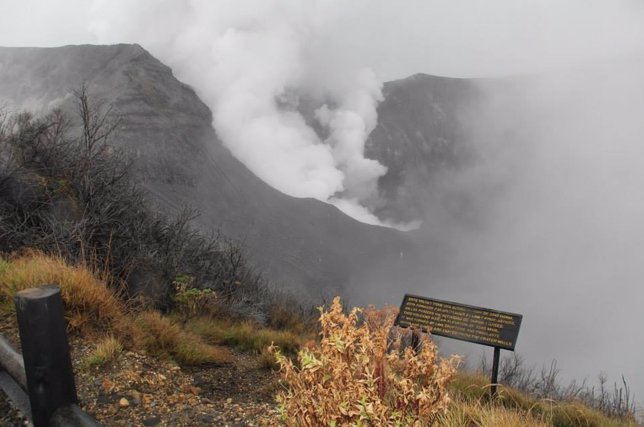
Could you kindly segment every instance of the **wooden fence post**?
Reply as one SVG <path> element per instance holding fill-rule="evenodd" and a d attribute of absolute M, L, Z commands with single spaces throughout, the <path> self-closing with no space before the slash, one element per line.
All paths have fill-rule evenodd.
<path fill-rule="evenodd" d="M 41 287 L 28 289 L 18 292 L 15 297 L 15 302 L 27 382 L 27 389 L 30 401 L 33 421 L 35 427 L 48 426 L 51 417 L 57 409 L 78 403 L 64 317 L 64 309 L 59 287 L 55 285 L 46 285 Z"/>

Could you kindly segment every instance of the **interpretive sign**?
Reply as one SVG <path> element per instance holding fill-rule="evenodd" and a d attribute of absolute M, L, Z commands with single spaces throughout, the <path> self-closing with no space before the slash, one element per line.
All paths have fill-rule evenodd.
<path fill-rule="evenodd" d="M 403 327 L 417 327 L 426 332 L 433 334 L 509 350 L 514 350 L 523 315 L 504 312 L 473 306 L 406 294 L 401 305 L 399 314 L 396 320 L 396 325 Z"/>

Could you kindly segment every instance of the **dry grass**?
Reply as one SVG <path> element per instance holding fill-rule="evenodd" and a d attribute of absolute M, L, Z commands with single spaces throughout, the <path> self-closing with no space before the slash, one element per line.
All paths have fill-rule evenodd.
<path fill-rule="evenodd" d="M 275 330 L 285 330 L 303 336 L 315 334 L 317 330 L 317 314 L 312 307 L 310 311 L 301 306 L 301 303 L 291 296 L 286 296 L 278 299 L 274 298 L 268 303 L 266 308 L 268 321 L 268 327 Z"/>
<path fill-rule="evenodd" d="M 182 328 L 177 322 L 162 316 L 159 312 L 149 311 L 139 314 L 136 318 L 136 323 L 144 333 L 141 345 L 150 353 L 158 355 L 169 355 L 179 363 L 185 365 L 216 364 L 232 362 L 232 356 L 227 349 L 206 344 L 199 336 Z"/>
<path fill-rule="evenodd" d="M 265 349 L 273 344 L 280 348 L 285 354 L 294 355 L 307 340 L 314 337 L 307 335 L 299 335 L 290 331 L 269 329 L 260 327 L 250 322 L 235 323 L 220 319 L 215 319 L 208 317 L 198 317 L 185 322 L 185 327 L 211 344 L 225 345 L 233 347 L 243 352 L 254 354 L 261 354 Z"/>
<path fill-rule="evenodd" d="M 91 270 L 83 266 L 69 266 L 61 259 L 48 256 L 38 252 L 31 252 L 9 261 L 4 261 L 0 270 L 0 301 L 3 311 L 15 312 L 13 297 L 17 291 L 46 284 L 56 284 L 60 286 L 66 310 L 65 312 L 70 332 L 75 333 L 90 334 L 97 331 L 113 333 L 123 339 L 130 341 L 136 338 L 137 331 L 132 328 L 126 316 L 124 306 L 114 293 L 105 285 L 105 281 L 97 278 Z"/>
<path fill-rule="evenodd" d="M 611 419 L 600 412 L 579 402 L 554 401 L 549 399 L 537 399 L 514 389 L 503 386 L 499 386 L 497 398 L 491 403 L 489 395 L 489 379 L 483 375 L 459 373 L 449 385 L 450 391 L 456 402 L 443 421 L 447 426 L 466 425 L 480 426 L 513 425 L 549 425 L 559 427 L 585 426 L 589 427 L 636 426 L 635 421 L 630 419 L 623 420 Z M 507 424 L 498 424 L 493 421 L 493 417 L 507 417 Z M 469 421 L 464 424 L 452 423 L 452 419 L 457 419 L 464 417 Z M 523 419 L 519 424 L 512 424 L 514 418 Z"/>
<path fill-rule="evenodd" d="M 107 335 L 112 338 L 103 338 L 98 343 L 95 351 L 88 361 L 89 365 L 103 365 L 120 352 L 119 348 L 145 349 L 154 354 L 171 356 L 180 364 L 193 365 L 231 362 L 232 358 L 228 350 L 206 344 L 200 337 L 184 329 L 171 319 L 162 316 L 157 312 L 134 313 L 128 310 L 114 292 L 105 285 L 106 281 L 99 278 L 86 266 L 70 266 L 60 259 L 37 252 L 30 252 L 14 259 L 0 261 L 0 312 L 7 314 L 15 314 L 13 299 L 14 294 L 21 290 L 46 284 L 56 284 L 60 286 L 70 333 L 80 335 L 93 339 Z"/>
<path fill-rule="evenodd" d="M 86 364 L 90 367 L 103 367 L 108 363 L 114 361 L 123 350 L 123 346 L 119 340 L 112 336 L 108 336 L 97 343 L 96 348 L 89 356 L 86 361 Z"/>
<path fill-rule="evenodd" d="M 271 351 L 270 348 L 266 348 L 256 356 L 256 366 L 261 369 L 270 370 L 275 370 L 279 369 L 279 364 L 274 352 Z"/>
<path fill-rule="evenodd" d="M 543 421 L 536 419 L 529 413 L 523 413 L 499 407 L 470 402 L 454 402 L 446 413 L 440 416 L 438 420 L 437 425 L 441 427 L 460 427 L 464 426 L 481 427 L 546 427 L 552 425 Z"/>

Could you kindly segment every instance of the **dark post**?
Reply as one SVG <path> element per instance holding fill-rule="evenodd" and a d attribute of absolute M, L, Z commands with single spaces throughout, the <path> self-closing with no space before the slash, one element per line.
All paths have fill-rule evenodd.
<path fill-rule="evenodd" d="M 413 350 L 417 353 L 420 351 L 421 347 L 421 343 L 420 336 L 417 330 L 413 328 L 412 332 L 411 341 L 411 346 Z"/>
<path fill-rule="evenodd" d="M 494 347 L 494 351 L 492 371 L 491 378 L 491 396 L 492 398 L 496 397 L 497 390 L 498 376 L 499 365 L 500 353 L 500 347 Z"/>
<path fill-rule="evenodd" d="M 20 336 L 27 380 L 27 389 L 30 400 L 34 427 L 48 426 L 52 415 L 57 409 L 78 403 L 65 324 L 63 302 L 57 285 L 46 285 L 41 287 L 27 289 L 17 293 L 15 299 Z"/>

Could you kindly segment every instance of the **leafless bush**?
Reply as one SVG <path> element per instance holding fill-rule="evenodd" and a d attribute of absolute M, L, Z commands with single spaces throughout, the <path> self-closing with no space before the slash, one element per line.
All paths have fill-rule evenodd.
<path fill-rule="evenodd" d="M 502 359 L 499 369 L 499 382 L 539 398 L 569 401 L 577 400 L 611 417 L 626 419 L 635 413 L 635 402 L 630 389 L 624 377 L 621 378 L 621 384 L 614 382 L 612 390 L 608 385 L 607 377 L 603 373 L 599 375 L 597 386 L 590 386 L 585 379 L 580 383 L 574 379 L 567 384 L 563 384 L 559 379 L 560 371 L 554 359 L 547 367 L 543 366 L 537 374 L 534 368 L 526 366 L 523 357 L 515 352 L 511 355 Z M 489 372 L 491 368 L 486 358 L 482 358 L 479 369 L 482 372 Z"/>
<path fill-rule="evenodd" d="M 130 294 L 141 294 L 155 300 L 158 306 L 169 308 L 173 300 L 173 280 L 180 275 L 190 275 L 194 287 L 214 289 L 222 298 L 224 308 L 232 315 L 264 322 L 269 318 L 266 302 L 270 293 L 264 279 L 249 266 L 242 246 L 219 234 L 204 236 L 191 227 L 191 223 L 197 214 L 188 207 L 171 219 L 151 210 L 143 192 L 136 184 L 132 165 L 122 151 L 110 145 L 120 120 L 109 107 L 91 100 L 85 88 L 81 87 L 76 93 L 78 117 L 74 121 L 59 110 L 37 118 L 26 112 L 10 118 L 0 114 L 0 252 L 13 252 L 28 247 L 63 256 L 71 261 L 88 263 L 109 273 L 115 285 L 127 281 Z"/>

